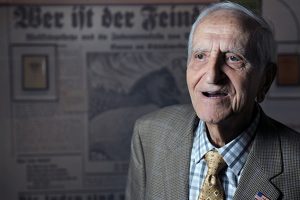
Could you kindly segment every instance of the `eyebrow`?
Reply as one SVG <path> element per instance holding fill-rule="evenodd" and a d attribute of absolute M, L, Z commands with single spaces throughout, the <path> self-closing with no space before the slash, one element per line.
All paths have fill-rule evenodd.
<path fill-rule="evenodd" d="M 203 48 L 199 47 L 198 48 L 194 48 L 192 49 L 192 53 L 197 52 L 208 52 L 212 51 L 207 49 L 208 48 Z"/>
<path fill-rule="evenodd" d="M 223 51 L 220 52 L 224 53 L 232 53 L 239 54 L 243 56 L 245 56 L 245 49 L 241 48 L 233 48 L 231 49 L 230 49 Z M 192 53 L 199 52 L 210 52 L 212 51 L 205 48 L 197 47 L 199 48 L 192 49 Z"/>
<path fill-rule="evenodd" d="M 236 47 L 229 49 L 225 51 L 222 52 L 225 53 L 232 53 L 239 54 L 245 56 L 245 52 L 246 52 L 244 48 L 241 48 Z"/>

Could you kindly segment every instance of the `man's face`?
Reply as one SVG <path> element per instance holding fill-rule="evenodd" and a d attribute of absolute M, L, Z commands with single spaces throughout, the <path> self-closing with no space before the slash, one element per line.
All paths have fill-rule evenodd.
<path fill-rule="evenodd" d="M 238 19 L 238 15 L 230 11 L 215 11 L 205 18 L 197 27 L 194 34 L 192 45 L 192 52 L 189 59 L 187 69 L 187 83 L 193 106 L 199 118 L 209 123 L 217 124 L 238 121 L 242 119 L 250 119 L 246 117 L 251 116 L 255 103 L 255 98 L 258 92 L 262 87 L 264 71 L 262 66 L 254 66 L 249 63 L 245 54 L 249 51 L 247 47 L 249 39 L 249 33 L 244 25 L 242 20 Z"/>

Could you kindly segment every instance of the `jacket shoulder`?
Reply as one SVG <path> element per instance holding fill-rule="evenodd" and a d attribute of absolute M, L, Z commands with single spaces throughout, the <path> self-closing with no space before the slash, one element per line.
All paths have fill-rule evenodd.
<path fill-rule="evenodd" d="M 198 122 L 198 118 L 196 117 L 196 113 L 191 105 L 175 105 L 166 107 L 145 115 L 140 118 L 136 121 L 134 133 L 139 135 L 142 141 L 144 141 L 144 145 L 149 146 L 153 145 L 154 146 L 160 145 L 164 146 L 167 142 L 169 144 L 170 140 L 180 137 L 186 133 L 184 132 L 193 132 L 193 127 L 195 127 Z"/>
<path fill-rule="evenodd" d="M 174 105 L 166 107 L 160 109 L 147 114 L 138 119 L 137 121 L 143 122 L 147 121 L 156 122 L 154 121 L 169 120 L 167 121 L 177 120 L 183 118 L 183 119 L 186 117 L 192 115 L 190 114 L 195 114 L 194 110 L 192 106 L 188 104 L 183 104 L 185 105 Z"/>
<path fill-rule="evenodd" d="M 195 121 L 196 115 L 196 114 L 192 106 L 187 104 L 183 104 L 185 105 L 176 105 L 165 107 L 163 108 L 147 114 L 143 116 L 136 121 L 136 126 L 140 127 L 142 131 L 143 130 L 145 129 L 149 130 L 149 129 L 155 132 L 155 130 L 159 131 L 161 134 L 177 126 L 184 126 L 184 124 L 186 124 L 191 121 Z"/>
<path fill-rule="evenodd" d="M 272 127 L 273 131 L 278 133 L 279 136 L 281 140 L 281 142 L 285 142 L 292 143 L 300 144 L 300 138 L 300 133 L 287 126 L 280 122 L 269 117 L 268 118 L 268 123 L 270 126 L 268 127 Z M 299 144 L 299 149 L 300 147 L 300 145 Z"/>

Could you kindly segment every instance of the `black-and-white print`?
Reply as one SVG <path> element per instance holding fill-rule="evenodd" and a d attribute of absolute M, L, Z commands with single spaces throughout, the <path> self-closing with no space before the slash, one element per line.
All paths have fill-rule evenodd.
<path fill-rule="evenodd" d="M 87 54 L 89 106 L 89 161 L 128 161 L 130 150 L 130 142 L 133 126 L 136 119 L 141 116 L 156 109 L 166 106 L 189 101 L 185 84 L 185 55 L 180 56 L 175 53 L 161 52 L 98 52 L 92 52 Z"/>

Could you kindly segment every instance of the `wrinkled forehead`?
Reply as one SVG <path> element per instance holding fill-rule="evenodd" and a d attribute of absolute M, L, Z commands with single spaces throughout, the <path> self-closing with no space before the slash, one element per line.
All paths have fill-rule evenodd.
<path fill-rule="evenodd" d="M 197 43 L 201 43 L 201 46 L 204 45 L 203 42 L 208 43 L 215 41 L 222 41 L 223 44 L 229 44 L 235 46 L 239 48 L 245 47 L 246 43 L 247 43 L 252 30 L 255 28 L 253 22 L 242 14 L 237 11 L 225 10 L 219 10 L 211 13 L 205 17 L 203 19 L 196 27 L 193 39 L 193 47 Z"/>
<path fill-rule="evenodd" d="M 257 26 L 257 24 L 254 20 L 240 12 L 239 11 L 229 10 L 223 9 L 225 10 L 220 10 L 214 11 L 206 16 L 202 19 L 198 26 L 202 26 L 217 25 L 222 29 L 222 28 L 227 30 L 229 26 L 233 30 L 235 30 L 241 32 L 251 32 L 251 30 Z"/>

